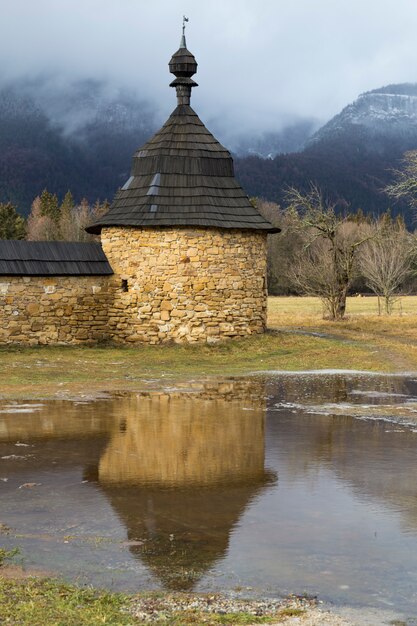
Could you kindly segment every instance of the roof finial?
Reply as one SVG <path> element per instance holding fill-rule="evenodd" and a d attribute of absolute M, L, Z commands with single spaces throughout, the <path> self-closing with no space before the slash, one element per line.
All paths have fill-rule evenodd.
<path fill-rule="evenodd" d="M 186 22 L 190 21 L 184 14 L 183 18 L 182 33 L 180 47 L 173 55 L 169 63 L 169 71 L 176 76 L 176 79 L 170 83 L 170 86 L 176 88 L 178 105 L 190 105 L 191 89 L 198 85 L 191 77 L 197 72 L 197 63 L 193 54 L 187 49 L 186 44 L 185 34 Z"/>
<path fill-rule="evenodd" d="M 182 32 L 182 36 L 180 44 L 180 48 L 186 48 L 186 44 L 185 33 L 186 24 L 189 20 L 189 18 L 184 15 L 183 18 Z"/>

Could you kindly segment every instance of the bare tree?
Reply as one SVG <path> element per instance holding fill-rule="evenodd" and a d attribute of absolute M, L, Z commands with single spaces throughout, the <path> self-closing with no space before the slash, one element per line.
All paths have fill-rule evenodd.
<path fill-rule="evenodd" d="M 404 154 L 404 157 L 402 162 L 403 166 L 402 168 L 394 171 L 395 182 L 385 188 L 385 192 L 392 198 L 395 200 L 407 200 L 411 206 L 416 210 L 417 208 L 417 151 L 409 151 Z"/>
<path fill-rule="evenodd" d="M 398 298 L 399 291 L 412 273 L 413 262 L 416 257 L 416 244 L 413 236 L 403 227 L 393 224 L 391 228 L 384 224 L 378 223 L 375 227 L 376 232 L 374 237 L 365 243 L 360 252 L 360 265 L 361 273 L 370 289 L 378 296 L 378 304 L 381 297 L 384 302 L 384 310 L 388 315 L 392 313 L 394 305 Z"/>
<path fill-rule="evenodd" d="M 293 282 L 303 293 L 319 297 L 330 320 L 341 319 L 345 316 L 347 292 L 357 272 L 358 249 L 372 236 L 367 225 L 354 220 L 351 216 L 344 217 L 337 214 L 334 205 L 325 200 L 320 190 L 312 185 L 308 194 L 302 194 L 299 190 L 292 188 L 287 194 L 288 207 L 287 216 L 292 222 L 292 228 L 303 234 L 304 242 L 290 270 Z"/>
<path fill-rule="evenodd" d="M 41 202 L 41 198 L 38 196 L 32 204 L 31 211 L 27 223 L 27 234 L 26 238 L 29 240 L 53 240 L 57 239 L 57 231 L 56 224 L 52 218 L 48 215 L 45 215 L 42 211 Z"/>
<path fill-rule="evenodd" d="M 293 265 L 295 254 L 302 244 L 303 240 L 301 234 L 292 228 L 292 219 L 287 218 L 286 212 L 278 205 L 272 202 L 257 198 L 252 201 L 263 216 L 271 222 L 274 226 L 278 226 L 282 231 L 277 234 L 272 234 L 268 236 L 268 292 L 274 294 L 290 294 L 295 292 L 295 286 L 289 277 L 289 270 Z"/>

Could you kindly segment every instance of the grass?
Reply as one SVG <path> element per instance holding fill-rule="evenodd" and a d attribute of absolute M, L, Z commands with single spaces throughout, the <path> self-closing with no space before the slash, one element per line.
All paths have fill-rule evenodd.
<path fill-rule="evenodd" d="M 349 340 L 365 348 L 375 355 L 375 366 L 379 360 L 385 361 L 381 371 L 417 371 L 417 296 L 406 296 L 397 303 L 393 316 L 378 315 L 377 297 L 348 297 L 346 319 L 336 322 L 323 319 L 320 302 L 314 298 L 269 298 L 269 327 L 277 329 L 284 329 L 291 332 L 301 329 L 305 332 L 316 332 L 326 334 L 341 340 Z M 372 371 L 379 367 L 371 367 Z"/>
<path fill-rule="evenodd" d="M 393 317 L 378 316 L 376 298 L 348 298 L 347 319 L 336 323 L 322 319 L 320 302 L 315 298 L 275 297 L 269 298 L 268 333 L 215 345 L 176 345 L 123 347 L 103 346 L 45 346 L 29 348 L 5 347 L 0 348 L 0 398 L 30 398 L 69 396 L 102 391 L 131 390 L 140 388 L 143 379 L 173 380 L 214 375 L 232 375 L 269 370 L 295 371 L 313 369 L 353 369 L 388 372 L 417 370 L 417 296 L 403 298 Z"/>
<path fill-rule="evenodd" d="M 273 326 L 278 322 L 282 322 L 291 327 L 301 323 L 317 323 L 321 325 L 334 324 L 334 322 L 323 320 L 323 311 L 321 303 L 318 298 L 308 297 L 278 297 L 269 297 L 268 308 L 268 323 Z M 376 297 L 347 297 L 346 319 L 335 324 L 348 322 L 353 319 L 364 321 L 364 317 L 372 322 L 381 321 L 389 322 L 393 320 L 412 318 L 417 319 L 417 296 L 403 296 L 396 304 L 392 316 L 378 315 L 378 303 Z"/>
<path fill-rule="evenodd" d="M 19 626 L 95 626 L 101 624 L 120 626 L 141 623 L 122 611 L 127 601 L 125 595 L 80 589 L 74 586 L 49 580 L 31 580 L 22 582 L 0 579 L 0 624 L 19 624 Z"/>
<path fill-rule="evenodd" d="M 11 550 L 6 550 L 2 548 L 0 548 L 0 567 L 3 565 L 5 560 L 9 560 L 11 559 L 18 554 L 19 554 L 19 549 L 15 548 Z"/>
<path fill-rule="evenodd" d="M 304 615 L 306 611 L 304 609 L 294 608 L 289 607 L 282 609 L 278 614 L 278 618 L 300 617 Z"/>
<path fill-rule="evenodd" d="M 84 588 L 48 577 L 34 577 L 19 567 L 10 568 L 4 561 L 13 561 L 13 557 L 20 553 L 18 547 L 8 551 L 0 547 L 0 624 L 27 626 L 96 626 L 104 624 L 110 626 L 139 626 L 148 622 L 143 620 L 141 608 L 145 602 L 151 609 L 145 612 L 152 617 L 152 623 L 156 626 L 184 626 L 199 625 L 214 626 L 223 624 L 241 626 L 276 622 L 291 615 L 301 615 L 305 609 L 285 607 L 273 615 L 258 617 L 246 612 L 226 613 L 208 613 L 200 609 L 187 608 L 187 601 L 193 603 L 194 599 L 193 594 L 177 594 L 184 609 L 179 609 L 175 606 L 177 595 L 160 592 L 152 592 L 133 595 L 88 588 Z M 172 598 L 173 605 L 169 606 Z M 139 613 L 137 609 L 139 602 Z"/>
<path fill-rule="evenodd" d="M 96 626 L 105 624 L 107 626 L 137 626 L 145 624 L 142 617 L 136 617 L 134 613 L 135 597 L 126 594 L 79 588 L 79 587 L 50 579 L 31 579 L 23 581 L 6 580 L 2 579 L 0 569 L 0 624 L 6 624 L 24 626 Z M 273 615 L 257 617 L 249 613 L 209 613 L 198 610 L 189 609 L 158 612 L 158 602 L 154 594 L 149 594 L 149 598 L 155 603 L 155 617 L 151 622 L 156 626 L 188 626 L 195 625 L 216 626 L 221 624 L 238 626 L 271 623 L 279 623 L 291 616 L 302 616 L 306 609 L 284 608 Z M 140 594 L 142 598 L 148 594 Z"/>

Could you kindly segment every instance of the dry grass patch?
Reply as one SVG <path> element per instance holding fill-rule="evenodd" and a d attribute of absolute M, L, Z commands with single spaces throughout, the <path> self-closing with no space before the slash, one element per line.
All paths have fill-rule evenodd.
<path fill-rule="evenodd" d="M 417 297 L 404 298 L 402 302 L 402 315 L 396 314 L 390 317 L 374 315 L 377 307 L 375 298 L 348 298 L 348 319 L 337 322 L 323 320 L 320 302 L 314 298 L 276 297 L 269 300 L 269 333 L 213 345 L 169 345 L 157 346 L 141 345 L 134 347 L 97 346 L 93 347 L 51 346 L 28 348 L 0 347 L 0 399 L 25 398 L 69 397 L 102 392 L 140 390 L 149 379 L 160 383 L 178 381 L 195 377 L 244 374 L 269 370 L 295 371 L 325 369 L 344 369 L 378 371 L 417 371 Z"/>
<path fill-rule="evenodd" d="M 316 298 L 304 297 L 274 297 L 269 299 L 269 327 L 291 331 L 316 332 L 324 335 L 352 341 L 358 343 L 374 352 L 377 360 L 383 360 L 386 364 L 383 369 L 390 371 L 404 371 L 417 370 L 417 296 L 406 296 L 399 302 L 393 315 L 378 315 L 377 297 L 348 297 L 346 319 L 341 321 L 331 321 L 323 319 L 320 301 Z"/>
<path fill-rule="evenodd" d="M 196 377 L 238 375 L 269 370 L 296 370 L 338 368 L 362 369 L 383 371 L 389 369 L 385 361 L 366 346 L 340 338 L 325 338 L 285 332 L 273 332 L 262 335 L 212 346 L 193 345 L 139 346 L 134 348 L 108 347 L 45 347 L 14 349 L 0 348 L 0 399 L 23 398 L 68 397 L 102 392 L 140 390 L 150 380 L 160 383 L 170 383 Z"/>
<path fill-rule="evenodd" d="M 323 319 L 323 309 L 319 299 L 312 297 L 278 297 L 269 297 L 268 304 L 268 325 L 273 327 L 277 325 L 295 326 L 299 324 L 328 324 L 329 322 Z M 417 322 L 417 296 L 404 296 L 397 303 L 392 316 L 378 315 L 378 305 L 376 297 L 347 297 L 346 320 L 339 322 L 331 322 L 332 325 L 345 323 L 354 320 L 360 321 L 364 318 L 392 325 L 392 320 L 407 320 Z"/>

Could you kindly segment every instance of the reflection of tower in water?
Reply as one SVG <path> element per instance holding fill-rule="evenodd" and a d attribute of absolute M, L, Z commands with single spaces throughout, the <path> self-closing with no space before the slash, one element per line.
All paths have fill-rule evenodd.
<path fill-rule="evenodd" d="M 247 506 L 275 476 L 264 469 L 264 414 L 263 386 L 257 383 L 231 383 L 207 386 L 195 393 L 159 393 L 141 394 L 123 401 L 123 411 L 99 464 L 98 473 L 99 484 L 127 528 L 129 540 L 144 543 L 131 546 L 131 551 L 150 567 L 167 588 L 190 590 L 195 583 L 215 562 L 223 557 L 228 549 L 230 533 Z"/>

